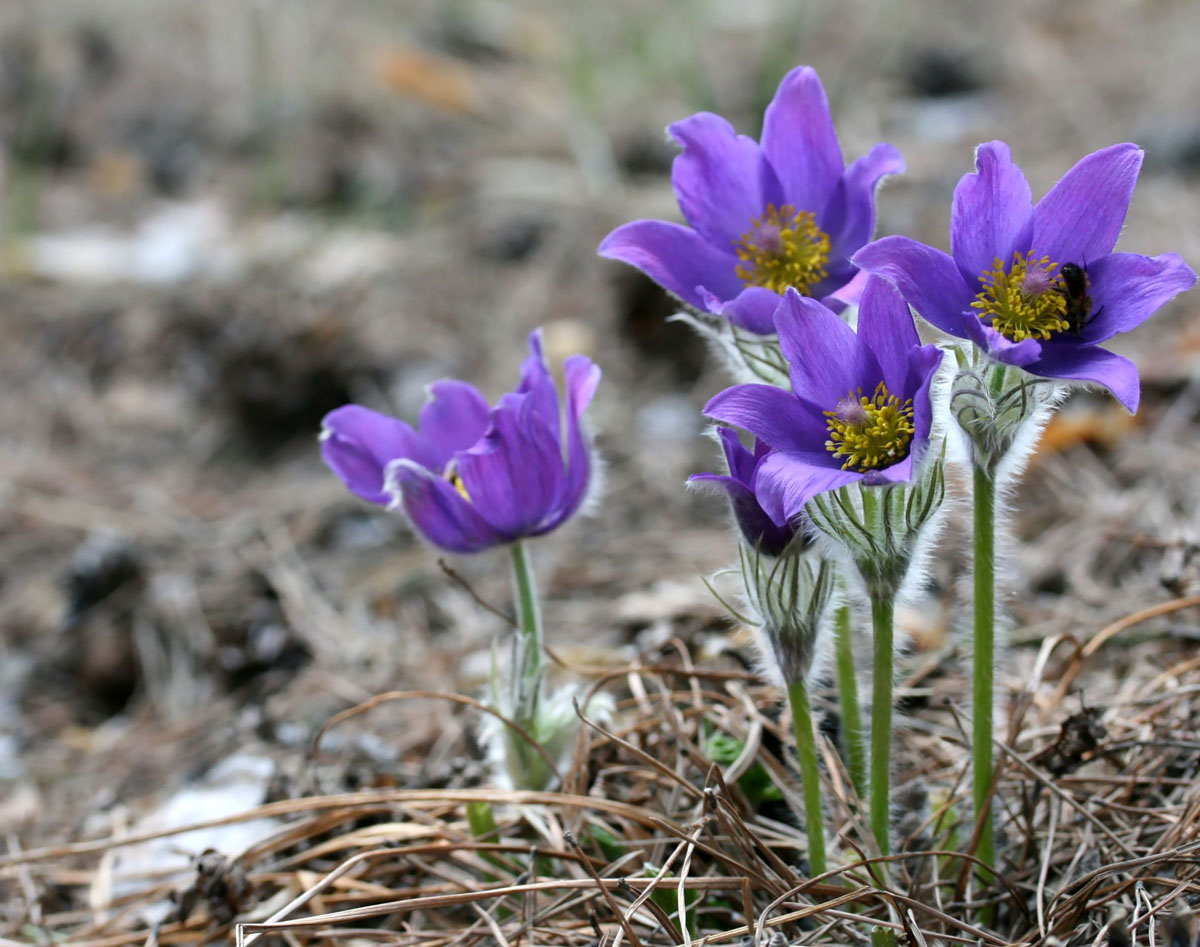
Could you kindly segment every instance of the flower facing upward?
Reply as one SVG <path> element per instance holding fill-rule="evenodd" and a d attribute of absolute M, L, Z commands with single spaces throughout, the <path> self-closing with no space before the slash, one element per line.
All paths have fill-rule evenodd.
<path fill-rule="evenodd" d="M 672 185 L 688 226 L 656 220 L 637 220 L 616 229 L 600 244 L 599 254 L 634 265 L 690 307 L 722 316 L 753 333 L 772 334 L 774 311 L 788 288 L 806 296 L 856 303 L 861 287 L 849 257 L 873 237 L 876 187 L 883 176 L 904 171 L 904 162 L 892 146 L 883 142 L 846 168 L 823 87 L 814 69 L 801 66 L 785 76 L 765 114 L 761 143 L 737 134 L 725 118 L 701 112 L 668 127 L 669 134 L 685 148 L 672 165 Z"/>
<path fill-rule="evenodd" d="M 789 291 L 775 314 L 776 331 L 789 366 L 792 391 L 760 384 L 737 385 L 715 396 L 704 409 L 709 418 L 747 430 L 772 449 L 755 471 L 755 494 L 765 513 L 779 526 L 794 520 L 814 495 L 858 481 L 871 485 L 909 481 L 928 441 L 932 418 L 930 385 L 943 354 L 934 346 L 921 346 L 908 307 L 885 281 L 870 279 L 863 294 L 857 333 L 825 306 Z"/>
<path fill-rule="evenodd" d="M 736 432 L 729 428 L 720 428 L 719 434 L 729 470 L 729 475 L 697 474 L 688 479 L 693 483 L 715 483 L 725 490 L 741 534 L 749 546 L 767 556 L 776 557 L 782 554 L 796 534 L 796 530 L 789 522 L 778 526 L 764 511 L 755 493 L 756 473 L 770 453 L 770 448 L 761 440 L 757 441 L 753 452 L 742 445 Z"/>
<path fill-rule="evenodd" d="M 375 504 L 401 505 L 414 526 L 434 545 L 454 553 L 470 553 L 554 530 L 579 508 L 587 492 L 591 466 L 590 449 L 581 427 L 581 416 L 593 396 L 601 370 L 584 356 L 571 356 L 563 363 L 566 388 L 565 420 L 542 351 L 540 331 L 529 338 L 530 349 L 519 386 L 491 408 L 476 388 L 458 380 L 434 382 L 416 431 L 407 423 L 357 405 L 347 405 L 332 412 L 323 419 L 322 457 L 353 493 Z"/>
<path fill-rule="evenodd" d="M 975 172 L 964 176 L 955 190 L 951 218 L 951 255 L 901 236 L 886 237 L 858 251 L 853 260 L 862 269 L 890 280 L 921 315 L 946 333 L 972 340 L 992 358 L 1043 377 L 1094 382 L 1107 387 L 1131 411 L 1137 410 L 1140 388 L 1136 367 L 1128 360 L 1099 347 L 1101 343 L 1140 324 L 1170 299 L 1193 285 L 1197 277 L 1176 253 L 1153 256 L 1113 252 L 1142 162 L 1142 151 L 1132 144 L 1117 144 L 1084 157 L 1034 206 L 1029 185 L 1003 142 L 995 141 L 978 147 Z"/>

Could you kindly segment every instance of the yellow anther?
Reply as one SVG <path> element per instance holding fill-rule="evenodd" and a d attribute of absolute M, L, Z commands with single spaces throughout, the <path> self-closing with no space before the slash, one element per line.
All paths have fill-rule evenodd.
<path fill-rule="evenodd" d="M 861 472 L 884 469 L 901 461 L 907 456 L 915 430 L 913 420 L 913 399 L 901 402 L 900 398 L 889 393 L 885 383 L 879 382 L 871 396 L 863 396 L 861 388 L 842 399 L 834 410 L 824 412 L 829 438 L 824 446 L 836 457 L 846 457 L 841 469 Z"/>
<path fill-rule="evenodd" d="M 761 286 L 783 295 L 789 287 L 804 295 L 811 295 L 811 290 L 826 277 L 830 251 L 830 237 L 817 227 L 814 215 L 807 211 L 798 211 L 790 204 L 777 208 L 771 203 L 760 218 L 752 219 L 752 228 L 733 243 L 740 262 L 736 269 L 737 275 L 746 286 Z"/>
<path fill-rule="evenodd" d="M 1067 317 L 1067 300 L 1061 275 L 1056 272 L 1058 265 L 1045 256 L 1038 259 L 1029 259 L 1028 254 L 1014 253 L 1011 267 L 1007 272 L 1000 258 L 995 259 L 992 267 L 980 276 L 981 289 L 971 306 L 978 311 L 979 317 L 1007 339 L 1018 342 L 1031 338 L 1047 340 L 1071 327 Z"/>
<path fill-rule="evenodd" d="M 444 479 L 448 481 L 463 498 L 471 503 L 471 498 L 457 469 L 457 465 L 453 459 L 447 465 L 442 475 Z"/>

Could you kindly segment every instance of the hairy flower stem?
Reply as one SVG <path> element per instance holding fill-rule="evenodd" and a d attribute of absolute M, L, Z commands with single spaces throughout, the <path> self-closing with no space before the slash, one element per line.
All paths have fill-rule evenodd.
<path fill-rule="evenodd" d="M 794 730 L 804 793 L 806 825 L 808 839 L 810 876 L 815 877 L 826 871 L 826 858 L 820 782 L 813 723 L 808 694 L 805 683 L 801 680 L 788 685 L 788 695 L 792 713 Z"/>
<path fill-rule="evenodd" d="M 541 617 L 534 576 L 525 543 L 519 539 L 511 545 L 513 572 L 513 583 L 519 619 L 519 650 L 523 659 L 523 666 L 514 668 L 520 680 L 514 680 L 513 686 L 525 691 L 530 684 L 539 680 L 544 666 Z"/>
<path fill-rule="evenodd" d="M 873 683 L 869 801 L 870 824 L 881 854 L 890 855 L 890 760 L 893 676 L 893 635 L 894 599 L 890 596 L 873 596 L 871 602 L 874 643 L 874 679 Z M 882 868 L 875 874 L 882 875 Z"/>
<path fill-rule="evenodd" d="M 512 640 L 507 701 L 500 703 L 516 724 L 544 745 L 547 735 L 542 732 L 539 710 L 542 702 L 545 665 L 542 643 L 542 625 L 534 575 L 524 542 L 519 540 L 511 545 L 513 587 L 519 625 Z M 510 778 L 518 788 L 544 789 L 552 776 L 541 754 L 526 740 L 509 731 L 506 735 L 506 753 Z"/>
<path fill-rule="evenodd" d="M 987 471 L 976 465 L 974 472 L 974 592 L 973 757 L 974 809 L 977 820 L 989 808 L 983 816 L 976 855 L 988 869 L 980 869 L 980 876 L 986 883 L 993 880 L 992 868 L 995 862 L 993 822 L 988 798 L 993 779 L 993 753 L 992 744 L 993 724 L 995 631 L 995 482 Z"/>
<path fill-rule="evenodd" d="M 853 650 L 850 605 L 848 601 L 840 606 L 835 617 L 835 645 L 837 682 L 841 715 L 841 729 L 848 769 L 853 786 L 861 798 L 867 798 L 867 767 Z"/>

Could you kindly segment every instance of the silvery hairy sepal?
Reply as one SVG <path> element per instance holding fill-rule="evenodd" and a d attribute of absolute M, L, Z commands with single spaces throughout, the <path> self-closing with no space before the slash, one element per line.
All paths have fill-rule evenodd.
<path fill-rule="evenodd" d="M 994 361 L 961 354 L 962 365 L 951 384 L 950 411 L 966 439 L 972 465 L 982 470 L 994 479 L 1001 462 L 1020 463 L 1062 395 L 1062 387 L 1051 380 L 1037 377 Z"/>
<path fill-rule="evenodd" d="M 742 383 L 760 382 L 785 389 L 789 387 L 788 364 L 782 352 L 777 335 L 753 333 L 723 319 L 701 311 L 682 311 L 669 318 L 688 325 L 707 342 L 713 354 L 735 381 Z"/>
<path fill-rule="evenodd" d="M 747 622 L 758 627 L 763 652 L 786 685 L 803 682 L 811 671 L 836 582 L 833 564 L 799 535 L 778 558 L 766 557 L 757 549 L 740 542 L 739 555 L 746 600 L 753 613 Z"/>
<path fill-rule="evenodd" d="M 488 747 L 496 778 L 516 789 L 542 790 L 554 787 L 555 775 L 547 764 L 546 756 L 553 760 L 560 771 L 569 763 L 571 751 L 579 735 L 582 722 L 574 706 L 584 701 L 580 689 L 571 685 L 549 688 L 544 681 L 544 668 L 533 674 L 528 673 L 527 644 L 518 636 L 509 651 L 509 669 L 501 674 L 497 651 L 493 648 L 491 672 L 489 680 L 489 704 L 504 717 L 516 723 L 546 751 L 544 755 L 520 733 L 492 715 L 485 716 L 482 725 L 481 744 Z M 612 703 L 608 694 L 591 696 L 584 710 L 591 718 L 603 723 L 611 717 Z"/>
<path fill-rule="evenodd" d="M 945 494 L 944 443 L 941 456 L 929 459 L 912 482 L 875 485 L 859 482 L 818 494 L 807 503 L 805 511 L 816 529 L 845 552 L 872 598 L 895 598 L 918 554 L 922 533 L 939 512 Z"/>

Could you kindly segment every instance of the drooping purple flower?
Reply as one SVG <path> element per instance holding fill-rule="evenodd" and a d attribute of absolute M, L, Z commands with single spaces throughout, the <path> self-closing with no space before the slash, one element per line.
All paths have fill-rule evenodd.
<path fill-rule="evenodd" d="M 870 278 L 861 299 L 858 333 L 825 306 L 789 291 L 775 313 L 775 326 L 789 369 L 792 391 L 764 384 L 742 384 L 721 392 L 708 403 L 704 413 L 712 419 L 745 429 L 772 449 L 757 469 L 754 492 L 765 513 L 779 526 L 793 520 L 815 494 L 856 482 L 875 485 L 910 481 L 929 440 L 932 418 L 930 386 L 943 354 L 933 345 L 921 346 L 907 305 L 887 282 Z"/>
<path fill-rule="evenodd" d="M 521 383 L 491 408 L 475 387 L 455 379 L 433 383 L 416 430 L 405 422 L 354 404 L 334 410 L 323 419 L 322 457 L 352 492 L 372 503 L 401 506 L 415 527 L 434 545 L 453 553 L 469 553 L 552 531 L 578 510 L 587 492 L 591 466 L 590 450 L 580 423 L 600 379 L 600 369 L 584 356 L 571 356 L 564 361 L 565 412 L 560 411 L 558 394 L 543 354 L 540 330 L 529 337 L 530 354 L 523 365 Z"/>
<path fill-rule="evenodd" d="M 778 526 L 764 511 L 755 493 L 756 473 L 772 450 L 761 440 L 757 440 L 753 451 L 742 445 L 736 432 L 730 428 L 721 428 L 718 432 L 729 470 L 729 475 L 704 473 L 693 475 L 688 482 L 717 484 L 725 491 L 740 531 L 748 545 L 766 555 L 774 557 L 781 555 L 795 536 L 797 530 L 790 522 Z"/>
<path fill-rule="evenodd" d="M 883 176 L 904 171 L 903 159 L 890 144 L 881 143 L 846 168 L 822 84 L 811 67 L 798 67 L 785 76 L 765 113 L 761 143 L 737 133 L 725 118 L 702 112 L 669 126 L 668 133 L 684 148 L 672 167 L 672 186 L 688 226 L 656 220 L 638 220 L 617 228 L 599 245 L 599 254 L 634 265 L 690 307 L 722 316 L 753 333 L 773 333 L 773 315 L 786 289 L 836 304 L 857 302 L 862 283 L 849 257 L 872 238 L 875 222 L 875 189 Z"/>
<path fill-rule="evenodd" d="M 1083 158 L 1034 206 L 1029 185 L 1004 142 L 994 141 L 977 148 L 975 173 L 964 175 L 953 194 L 950 237 L 952 256 L 903 236 L 886 237 L 858 251 L 853 261 L 865 271 L 887 278 L 923 317 L 947 333 L 973 341 L 992 358 L 1047 378 L 1094 382 L 1106 387 L 1133 413 L 1141 397 L 1138 373 L 1132 362 L 1099 346 L 1118 333 L 1132 329 L 1197 280 L 1195 274 L 1176 253 L 1154 256 L 1113 252 L 1142 163 L 1143 151 L 1129 143 L 1104 148 Z"/>

